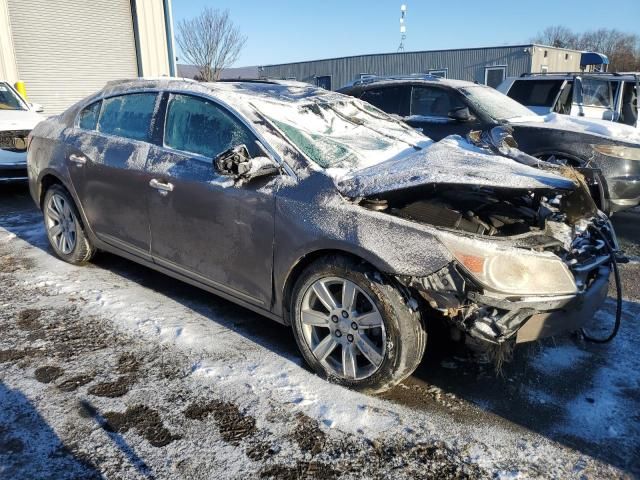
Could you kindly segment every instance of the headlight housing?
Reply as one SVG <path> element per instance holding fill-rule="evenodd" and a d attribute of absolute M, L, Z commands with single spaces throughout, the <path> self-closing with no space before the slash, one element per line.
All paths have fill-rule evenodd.
<path fill-rule="evenodd" d="M 601 154 L 608 156 L 627 160 L 631 160 L 640 161 L 640 147 L 631 147 L 619 145 L 601 144 L 596 144 L 591 146 L 595 151 Z"/>
<path fill-rule="evenodd" d="M 578 293 L 574 277 L 566 265 L 556 256 L 549 252 L 540 253 L 511 248 L 501 249 L 495 246 L 469 239 L 447 235 L 440 239 L 451 253 L 470 275 L 487 289 L 503 294 L 524 296 L 539 295 L 563 295 Z"/>

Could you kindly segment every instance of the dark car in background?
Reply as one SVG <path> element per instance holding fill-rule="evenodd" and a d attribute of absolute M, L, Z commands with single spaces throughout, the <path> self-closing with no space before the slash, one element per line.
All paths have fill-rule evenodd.
<path fill-rule="evenodd" d="M 119 81 L 40 124 L 32 131 L 28 157 L 31 196 L 42 210 L 51 248 L 61 259 L 78 265 L 89 260 L 96 250 L 107 250 L 209 291 L 291 327 L 303 357 L 322 376 L 349 387 L 372 392 L 386 390 L 412 373 L 420 362 L 427 343 L 427 324 L 443 321 L 456 336 L 489 350 L 577 329 L 591 318 L 607 294 L 615 235 L 606 217 L 598 211 L 582 184 L 558 174 L 558 169 L 534 169 L 455 138 L 435 143 L 402 122 L 357 99 L 300 83 L 259 81 L 204 84 L 174 79 Z"/>
<path fill-rule="evenodd" d="M 565 116 L 551 113 L 543 117 L 535 115 L 531 110 L 492 88 L 464 81 L 444 79 L 428 76 L 373 78 L 356 82 L 339 91 L 368 102 L 386 112 L 396 116 L 436 141 L 451 135 L 466 135 L 473 130 L 486 130 L 498 125 L 508 125 L 512 130 L 519 149 L 534 157 L 582 169 L 590 180 L 592 193 L 600 208 L 609 214 L 640 205 L 640 133 L 633 128 L 609 122 Z M 597 174 L 590 173 L 596 168 Z"/>

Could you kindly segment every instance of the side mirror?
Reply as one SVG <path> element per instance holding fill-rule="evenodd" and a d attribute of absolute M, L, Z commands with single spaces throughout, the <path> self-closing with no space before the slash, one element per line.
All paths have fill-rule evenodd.
<path fill-rule="evenodd" d="M 260 156 L 252 159 L 245 144 L 232 148 L 220 154 L 213 159 L 213 165 L 217 172 L 223 175 L 231 177 L 241 182 L 247 181 L 254 178 L 275 174 L 280 172 L 280 167 L 270 158 L 266 156 Z"/>
<path fill-rule="evenodd" d="M 35 103 L 29 103 L 29 108 L 37 113 L 43 113 L 44 111 L 44 109 L 42 105 Z"/>
<path fill-rule="evenodd" d="M 448 113 L 448 117 L 456 121 L 464 123 L 473 121 L 475 118 L 470 112 L 468 107 L 462 107 L 453 110 Z"/>

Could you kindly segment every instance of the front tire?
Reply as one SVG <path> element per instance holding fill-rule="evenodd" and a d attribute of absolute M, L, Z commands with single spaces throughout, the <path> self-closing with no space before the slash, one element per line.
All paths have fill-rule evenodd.
<path fill-rule="evenodd" d="M 293 289 L 290 309 L 294 336 L 305 360 L 318 374 L 332 382 L 368 393 L 378 393 L 389 389 L 406 378 L 416 369 L 423 357 L 427 335 L 420 314 L 410 308 L 402 294 L 375 269 L 363 262 L 340 256 L 329 256 L 314 262 L 298 278 Z"/>
<path fill-rule="evenodd" d="M 80 265 L 89 261 L 95 252 L 83 228 L 78 211 L 72 198 L 65 188 L 60 185 L 54 184 L 46 191 L 43 204 L 44 223 L 49 242 L 56 255 L 63 260 L 74 265 Z"/>

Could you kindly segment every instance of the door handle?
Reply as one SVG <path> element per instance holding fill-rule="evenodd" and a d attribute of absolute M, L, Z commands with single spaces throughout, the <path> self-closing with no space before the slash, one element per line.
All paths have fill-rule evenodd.
<path fill-rule="evenodd" d="M 85 164 L 87 162 L 87 158 L 81 155 L 72 154 L 68 157 L 70 161 L 76 163 L 77 166 L 81 166 Z"/>
<path fill-rule="evenodd" d="M 174 188 L 174 185 L 170 183 L 165 183 L 161 182 L 156 179 L 151 179 L 149 183 L 150 186 L 155 189 L 165 194 L 169 192 L 172 192 Z"/>

